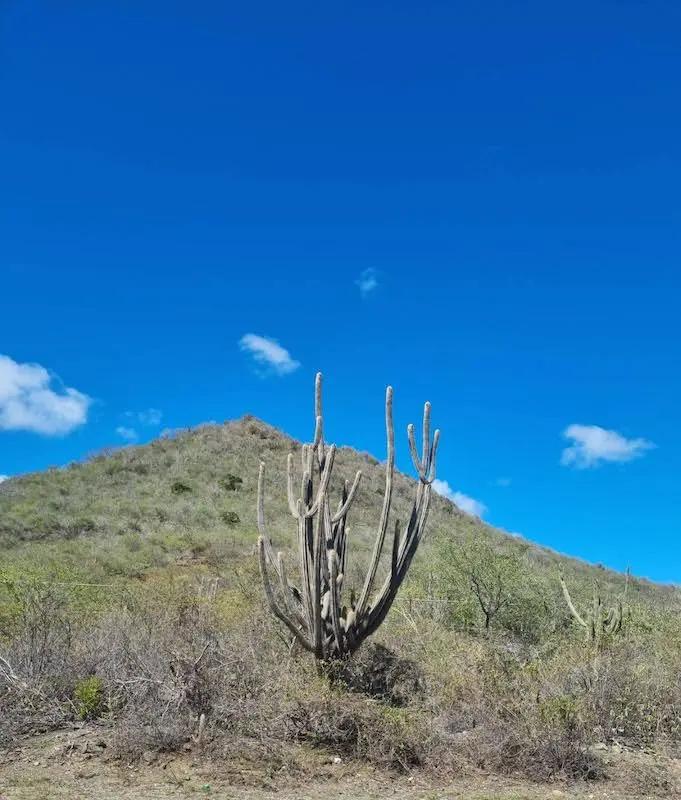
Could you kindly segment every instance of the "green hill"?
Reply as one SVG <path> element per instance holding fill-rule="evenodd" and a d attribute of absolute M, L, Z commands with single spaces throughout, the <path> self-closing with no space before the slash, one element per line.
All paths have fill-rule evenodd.
<path fill-rule="evenodd" d="M 266 516 L 276 547 L 291 550 L 295 528 L 286 503 L 286 456 L 301 444 L 261 421 L 248 416 L 238 421 L 177 432 L 149 443 L 94 455 L 80 463 L 10 479 L 0 485 L 0 742 L 11 749 L 29 732 L 62 729 L 80 719 L 104 732 L 107 752 L 134 759 L 151 752 L 195 750 L 197 743 L 213 756 L 256 759 L 259 769 L 304 769 L 311 752 L 401 771 L 422 770 L 426 780 L 473 770 L 529 776 L 533 780 L 611 777 L 620 781 L 632 797 L 640 779 L 676 789 L 673 755 L 681 748 L 681 601 L 678 590 L 631 577 L 626 592 L 623 631 L 605 638 L 598 649 L 584 642 L 584 631 L 573 619 L 560 591 L 559 576 L 563 573 L 578 608 L 587 613 L 596 581 L 607 606 L 624 596 L 625 576 L 556 553 L 496 529 L 460 511 L 447 498 L 434 497 L 425 540 L 387 621 L 355 660 L 329 675 L 295 650 L 265 607 L 254 554 L 257 474 L 261 459 L 267 463 Z M 384 479 L 382 464 L 373 457 L 343 446 L 337 453 L 333 493 L 360 468 L 364 475 L 351 518 L 348 582 L 359 585 L 380 511 Z M 415 482 L 405 474 L 395 474 L 394 515 L 406 520 Z M 655 761 L 629 771 L 628 762 L 611 766 L 622 752 Z"/>
<path fill-rule="evenodd" d="M 286 502 L 286 456 L 300 451 L 300 443 L 256 418 L 247 417 L 221 425 L 204 425 L 166 435 L 148 444 L 103 452 L 68 466 L 22 476 L 0 484 L 0 542 L 5 559 L 20 555 L 59 552 L 58 542 L 72 543 L 62 553 L 82 551 L 98 561 L 98 568 L 109 574 L 166 565 L 200 551 L 248 553 L 256 541 L 255 512 L 258 467 L 261 460 L 267 463 L 267 511 L 269 528 L 278 547 L 292 545 L 294 528 Z M 500 531 L 463 512 L 447 499 L 435 495 L 429 519 L 427 541 L 420 558 L 422 567 L 432 555 L 433 544 L 439 540 L 461 543 L 473 540 L 486 542 L 498 553 L 512 553 L 523 559 L 528 569 L 552 581 L 561 572 L 585 585 L 597 579 L 606 594 L 622 592 L 624 576 L 556 553 Z M 341 482 L 361 469 L 364 475 L 352 514 L 353 546 L 361 550 L 373 542 L 373 531 L 379 515 L 384 479 L 383 467 L 376 458 L 344 446 L 338 450 L 333 488 L 339 493 Z M 641 600 L 665 606 L 681 602 L 677 589 L 633 579 L 632 592 Z M 396 473 L 394 506 L 396 515 L 404 519 L 409 513 L 414 479 Z M 129 551 L 136 554 L 127 565 Z"/>

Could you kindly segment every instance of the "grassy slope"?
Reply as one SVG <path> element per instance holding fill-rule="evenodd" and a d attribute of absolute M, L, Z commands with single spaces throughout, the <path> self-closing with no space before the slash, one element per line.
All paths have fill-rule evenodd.
<path fill-rule="evenodd" d="M 132 576 L 151 568 L 163 567 L 207 550 L 216 558 L 250 554 L 257 536 L 254 522 L 258 464 L 263 459 L 267 464 L 267 514 L 271 535 L 280 548 L 292 544 L 293 528 L 285 500 L 285 463 L 288 452 L 299 453 L 300 443 L 253 417 L 221 425 L 206 425 L 149 443 L 96 455 L 83 462 L 17 478 L 0 485 L 0 537 L 5 565 L 41 562 L 43 555 L 53 559 L 56 553 L 95 578 L 113 575 Z M 620 591 L 623 576 L 557 554 L 497 530 L 461 512 L 448 500 L 435 496 L 429 522 L 428 541 L 444 538 L 464 541 L 471 537 L 490 542 L 499 551 L 520 554 L 530 571 L 555 586 L 557 573 L 562 570 L 585 593 L 592 578 L 597 578 L 606 591 Z M 359 468 L 364 474 L 359 495 L 351 516 L 355 552 L 367 551 L 379 513 L 385 472 L 378 460 L 349 448 L 340 448 L 336 461 L 335 490 Z M 677 590 L 638 580 L 633 582 L 632 594 L 641 602 L 661 608 L 680 604 Z M 394 512 L 401 519 L 407 518 L 414 482 L 400 473 L 396 477 Z M 239 491 L 226 490 L 224 481 L 232 474 L 243 481 Z M 420 556 L 422 566 L 428 564 L 428 545 Z M 230 521 L 230 511 L 237 514 L 239 522 Z"/>
<path fill-rule="evenodd" d="M 319 675 L 310 660 L 292 651 L 278 624 L 266 613 L 253 551 L 257 471 L 261 458 L 268 466 L 266 515 L 277 547 L 291 547 L 294 529 L 285 498 L 285 457 L 301 445 L 262 422 L 249 417 L 221 426 L 205 426 L 140 446 L 91 457 L 84 463 L 10 480 L 0 487 L 0 653 L 15 668 L 23 689 L 0 672 L 0 755 L 28 732 L 65 729 L 82 714 L 81 688 L 94 677 L 101 687 L 95 732 L 105 731 L 115 753 L 135 758 L 147 752 L 183 752 L 195 734 L 199 711 L 207 712 L 210 751 L 231 761 L 244 752 L 269 774 L 285 763 L 299 776 L 311 754 L 326 761 L 340 752 L 354 772 L 358 763 L 408 771 L 419 764 L 425 782 L 478 771 L 528 776 L 535 780 L 603 774 L 628 786 L 622 797 L 636 797 L 643 786 L 677 786 L 678 763 L 666 757 L 681 752 L 681 617 L 677 589 L 633 580 L 625 634 L 608 642 L 597 659 L 568 615 L 556 578 L 562 569 L 582 604 L 596 576 L 607 593 L 621 589 L 624 577 L 556 554 L 490 527 L 435 497 L 427 537 L 393 611 L 376 636 L 377 648 L 365 647 L 352 664 L 349 692 Z M 514 554 L 521 567 L 510 618 L 485 633 L 467 581 L 449 570 L 448 555 L 469 547 L 472 541 L 489 545 L 473 552 L 488 563 L 508 561 L 490 554 Z M 360 467 L 365 475 L 352 517 L 349 584 L 357 586 L 379 513 L 384 475 L 378 460 L 345 447 L 338 452 L 334 491 Z M 406 704 L 372 695 L 364 682 L 380 673 L 381 644 L 397 655 L 395 678 L 410 698 Z M 404 520 L 412 502 L 413 480 L 396 475 L 394 512 Z M 631 750 L 635 766 L 628 770 L 608 760 L 621 751 L 620 740 Z M 30 781 L 41 779 L 40 770 L 23 769 L 19 771 Z M 243 479 L 239 491 L 228 490 L 230 475 Z M 406 670 L 411 664 L 420 678 L 416 690 Z M 638 764 L 653 751 L 655 764 Z M 469 604 L 479 619 L 470 624 Z M 611 749 L 593 751 L 596 741 Z"/>

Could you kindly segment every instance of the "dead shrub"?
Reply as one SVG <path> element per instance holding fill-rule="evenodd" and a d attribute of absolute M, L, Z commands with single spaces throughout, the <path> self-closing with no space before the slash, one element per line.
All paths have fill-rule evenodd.
<path fill-rule="evenodd" d="M 354 658 L 337 663 L 330 668 L 330 676 L 332 680 L 339 681 L 349 689 L 383 701 L 393 706 L 402 707 L 423 697 L 425 690 L 425 684 L 422 672 L 414 660 L 400 657 L 393 651 L 383 645 L 375 643 L 367 643 Z"/>
<path fill-rule="evenodd" d="M 433 736 L 418 713 L 390 707 L 374 700 L 368 700 L 342 692 L 329 691 L 322 696 L 296 700 L 285 710 L 283 723 L 284 733 L 290 739 L 326 749 L 341 756 L 363 760 L 375 765 L 406 771 L 427 761 L 433 746 Z"/>

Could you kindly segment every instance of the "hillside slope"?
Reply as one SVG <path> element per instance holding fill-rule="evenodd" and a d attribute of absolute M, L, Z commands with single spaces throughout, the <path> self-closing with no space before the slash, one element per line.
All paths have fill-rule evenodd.
<path fill-rule="evenodd" d="M 286 458 L 289 452 L 299 453 L 301 443 L 252 416 L 221 425 L 204 425 L 160 438 L 148 444 L 104 452 L 68 466 L 15 478 L 0 485 L 0 540 L 5 560 L 21 553 L 51 551 L 66 539 L 76 554 L 87 548 L 108 573 L 165 564 L 209 546 L 218 556 L 229 551 L 246 555 L 256 542 L 255 513 L 258 466 L 262 459 L 267 465 L 267 518 L 272 537 L 283 548 L 292 543 L 294 530 L 286 502 Z M 555 584 L 559 571 L 566 574 L 586 591 L 591 580 L 596 578 L 606 592 L 621 592 L 623 576 L 549 551 L 504 533 L 463 512 L 447 499 L 435 495 L 429 520 L 427 540 L 420 557 L 421 565 L 428 564 L 430 546 L 439 539 L 456 542 L 484 541 L 499 553 L 513 553 L 523 559 L 529 569 Z M 384 481 L 384 468 L 376 458 L 342 446 L 337 453 L 333 490 L 338 492 L 342 481 L 361 469 L 364 475 L 351 517 L 354 548 L 360 551 L 373 541 L 373 530 L 379 515 Z M 642 600 L 662 607 L 680 603 L 677 590 L 635 579 L 630 590 Z M 395 480 L 394 513 L 405 520 L 410 509 L 414 480 L 398 472 Z M 127 566 L 120 553 L 134 554 Z"/>
<path fill-rule="evenodd" d="M 625 577 L 557 554 L 501 532 L 460 511 L 446 499 L 434 497 L 425 541 L 386 621 L 352 661 L 319 670 L 266 610 L 254 552 L 257 472 L 261 459 L 267 463 L 266 516 L 276 547 L 290 551 L 295 527 L 286 503 L 286 454 L 300 451 L 300 444 L 259 420 L 249 417 L 223 425 L 206 425 L 138 446 L 95 455 L 81 463 L 9 480 L 0 486 L 0 775 L 3 755 L 17 766 L 11 787 L 29 792 L 56 762 L 61 772 L 78 751 L 68 731 L 94 739 L 82 754 L 95 763 L 113 758 L 125 763 L 189 755 L 203 772 L 210 758 L 233 765 L 236 781 L 249 774 L 317 777 L 342 762 L 353 776 L 370 765 L 389 786 L 396 772 L 415 774 L 424 787 L 483 773 L 542 781 L 608 778 L 624 787 L 621 797 L 647 796 L 650 785 L 678 798 L 681 743 L 681 608 L 677 589 L 631 579 L 623 628 L 594 646 L 568 612 L 557 578 L 562 571 L 580 609 L 590 608 L 592 580 L 599 581 L 607 605 L 622 591 Z M 374 457 L 341 447 L 332 492 L 359 468 L 365 475 L 350 521 L 346 598 L 359 586 L 380 511 L 384 479 L 383 467 Z M 52 762 L 22 751 L 27 737 L 53 731 L 63 743 Z M 403 521 L 410 510 L 414 480 L 396 474 L 393 513 Z M 491 621 L 474 589 L 478 578 L 503 600 Z"/>

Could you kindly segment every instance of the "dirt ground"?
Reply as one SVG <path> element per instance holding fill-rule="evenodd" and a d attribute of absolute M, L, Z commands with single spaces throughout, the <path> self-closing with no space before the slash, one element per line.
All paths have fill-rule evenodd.
<path fill-rule="evenodd" d="M 0 754 L 0 800 L 155 800 L 179 798 L 213 798 L 217 800 L 324 800 L 383 800 L 387 798 L 410 800 L 555 800 L 629 800 L 660 797 L 681 798 L 681 762 L 645 754 L 615 750 L 604 754 L 611 778 L 605 781 L 541 785 L 481 774 L 469 775 L 438 783 L 436 778 L 416 772 L 409 776 L 368 770 L 360 766 L 316 754 L 302 773 L 281 768 L 276 772 L 248 761 L 212 760 L 191 752 L 178 756 L 156 756 L 150 753 L 140 762 L 128 764 L 108 756 L 104 733 L 91 725 L 72 730 L 48 733 L 23 739 L 19 746 Z"/>

